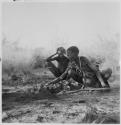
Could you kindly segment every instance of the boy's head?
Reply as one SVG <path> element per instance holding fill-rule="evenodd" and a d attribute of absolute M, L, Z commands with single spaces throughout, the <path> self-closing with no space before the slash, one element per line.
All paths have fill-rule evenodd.
<path fill-rule="evenodd" d="M 57 47 L 57 52 L 59 56 L 64 56 L 62 55 L 66 54 L 66 50 L 62 47 L 59 47 L 58 49 Z"/>
<path fill-rule="evenodd" d="M 73 59 L 77 58 L 79 53 L 79 49 L 75 46 L 72 46 L 67 49 L 67 54 L 68 58 L 72 60 Z"/>

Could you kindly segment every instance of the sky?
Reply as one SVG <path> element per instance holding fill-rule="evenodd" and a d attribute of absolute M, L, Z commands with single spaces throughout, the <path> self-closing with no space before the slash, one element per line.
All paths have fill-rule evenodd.
<path fill-rule="evenodd" d="M 20 46 L 33 48 L 38 47 L 43 47 L 47 49 L 54 49 L 52 48 L 59 45 L 56 44 L 68 46 L 68 44 L 80 45 L 87 46 L 87 42 L 91 44 L 91 41 L 95 41 L 99 35 L 102 36 L 109 37 L 120 32 L 120 26 L 119 28 L 120 20 L 120 10 L 119 6 L 120 7 L 119 3 L 115 2 L 88 2 L 72 3 L 66 2 L 68 3 L 3 3 L 2 8 L 2 15 L 3 33 L 7 38 L 8 40 L 13 41 L 18 40 L 20 45 Z"/>
<path fill-rule="evenodd" d="M 3 57 L 12 58 L 13 55 L 18 59 L 18 55 L 22 55 L 20 57 L 22 61 L 31 55 L 31 51 L 24 51 L 24 49 L 36 49 L 40 55 L 41 54 L 48 56 L 56 51 L 57 47 L 63 46 L 67 49 L 69 47 L 73 45 L 78 47 L 80 51 L 80 55 L 86 55 L 90 56 L 99 55 L 104 56 L 110 63 L 111 61 L 114 65 L 118 59 L 119 61 L 120 48 L 119 43 L 120 45 L 120 4 L 117 2 L 81 2 L 62 2 L 58 3 L 54 2 L 51 3 L 47 2 L 20 2 L 2 3 L 2 33 L 5 38 L 11 43 L 16 43 L 20 47 L 25 48 L 19 53 L 13 51 L 10 47 L 4 47 Z"/>

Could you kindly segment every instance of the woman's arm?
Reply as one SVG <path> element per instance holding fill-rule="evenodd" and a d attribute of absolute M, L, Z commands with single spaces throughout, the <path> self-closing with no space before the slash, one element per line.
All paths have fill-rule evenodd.
<path fill-rule="evenodd" d="M 91 67 L 91 69 L 95 72 L 96 76 L 100 82 L 103 88 L 105 85 L 105 84 L 99 69 L 100 68 L 95 65 L 91 63 L 87 64 Z"/>

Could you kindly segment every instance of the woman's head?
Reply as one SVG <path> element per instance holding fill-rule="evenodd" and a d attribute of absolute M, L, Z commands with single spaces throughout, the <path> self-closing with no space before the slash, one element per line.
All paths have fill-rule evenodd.
<path fill-rule="evenodd" d="M 72 46 L 68 48 L 67 51 L 67 55 L 69 59 L 73 59 L 77 57 L 78 57 L 79 51 L 78 47 L 74 46 Z"/>

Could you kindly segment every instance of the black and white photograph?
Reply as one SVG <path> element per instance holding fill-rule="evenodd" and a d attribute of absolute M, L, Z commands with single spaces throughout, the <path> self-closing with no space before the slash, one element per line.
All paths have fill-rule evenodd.
<path fill-rule="evenodd" d="M 1 78 L 2 112 L 1 117 L 2 123 L 40 123 L 81 124 L 120 124 L 120 49 L 120 3 L 118 0 L 112 1 L 107 0 L 103 1 L 72 0 L 52 1 L 33 1 L 27 2 L 27 0 L 22 1 L 20 0 L 14 0 L 10 2 L 1 2 L 1 18 L 2 26 L 1 30 L 2 38 L 1 47 L 2 59 L 1 57 L 2 69 Z"/>

